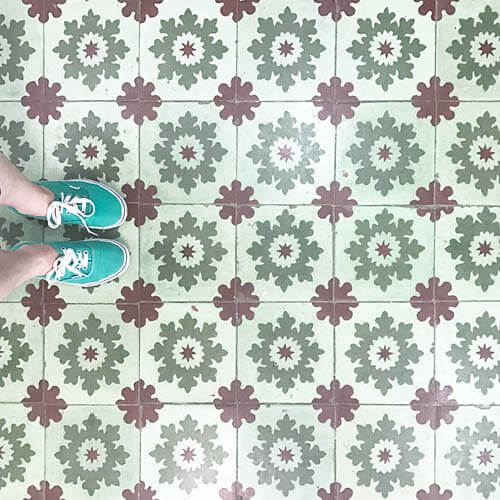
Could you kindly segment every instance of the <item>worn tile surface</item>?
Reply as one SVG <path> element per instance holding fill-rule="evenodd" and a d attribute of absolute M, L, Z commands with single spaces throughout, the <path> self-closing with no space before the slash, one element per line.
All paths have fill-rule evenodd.
<path fill-rule="evenodd" d="M 34 281 L 13 292 L 0 307 L 0 498 L 16 500 L 178 500 L 205 498 L 228 500 L 402 500 L 498 500 L 500 494 L 500 0 L 184 0 L 3 0 L 0 5 L 0 148 L 30 179 L 91 178 L 108 183 L 126 196 L 130 217 L 122 227 L 99 236 L 122 239 L 132 250 L 131 266 L 118 280 L 97 289 L 77 290 Z M 75 226 L 49 231 L 44 225 L 1 210 L 0 244 L 5 249 L 22 240 L 82 239 L 88 236 Z"/>

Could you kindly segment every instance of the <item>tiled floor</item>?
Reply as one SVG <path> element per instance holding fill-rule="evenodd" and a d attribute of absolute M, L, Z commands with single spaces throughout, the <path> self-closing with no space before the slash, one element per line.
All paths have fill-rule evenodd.
<path fill-rule="evenodd" d="M 82 291 L 33 282 L 13 293 L 0 309 L 0 498 L 11 500 L 159 500 L 206 499 L 241 500 L 500 499 L 500 0 L 2 0 L 0 4 L 0 149 L 32 179 L 86 176 L 106 182 L 125 193 L 130 218 L 123 227 L 103 235 L 127 242 L 134 256 L 126 275 L 104 287 Z M 0 245 L 6 248 L 22 239 L 86 238 L 73 226 L 54 231 L 3 210 L 0 214 Z"/>

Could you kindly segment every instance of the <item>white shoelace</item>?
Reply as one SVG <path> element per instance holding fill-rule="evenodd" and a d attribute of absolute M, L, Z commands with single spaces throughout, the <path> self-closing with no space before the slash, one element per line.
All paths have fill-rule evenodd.
<path fill-rule="evenodd" d="M 86 198 L 74 196 L 70 194 L 65 195 L 61 192 L 61 201 L 53 201 L 49 206 L 47 212 L 47 220 L 48 226 L 52 229 L 58 228 L 62 222 L 62 216 L 65 209 L 68 213 L 78 217 L 87 231 L 91 234 L 96 235 L 88 227 L 85 219 L 91 216 L 95 213 L 95 206 L 93 202 Z M 91 212 L 87 215 L 87 204 L 92 208 Z M 78 187 L 70 186 L 74 189 L 79 189 Z"/>
<path fill-rule="evenodd" d="M 83 276 L 82 270 L 86 270 L 88 266 L 88 251 L 81 251 L 77 250 L 76 252 L 70 248 L 62 248 L 63 255 L 57 258 L 53 265 L 53 268 L 47 273 L 46 278 L 49 284 L 59 281 L 63 278 L 67 271 L 69 271 L 79 277 Z"/>

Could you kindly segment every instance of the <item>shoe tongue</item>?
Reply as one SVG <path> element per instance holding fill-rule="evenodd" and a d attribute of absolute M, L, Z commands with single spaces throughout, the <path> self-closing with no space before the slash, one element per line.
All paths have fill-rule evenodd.
<path fill-rule="evenodd" d="M 90 271 L 92 264 L 92 253 L 88 247 L 83 246 L 78 248 L 74 248 L 75 253 L 77 257 L 83 254 L 86 249 L 87 253 L 87 265 L 85 269 L 74 262 L 70 263 L 82 274 L 87 275 Z M 67 269 L 63 279 L 69 279 L 78 275 L 72 272 L 71 270 Z"/>
<path fill-rule="evenodd" d="M 89 200 L 88 193 L 85 189 L 72 187 L 70 183 L 69 185 L 65 186 L 63 193 L 64 196 L 70 195 L 72 199 L 73 198 L 84 198 Z M 77 204 L 78 208 L 83 211 L 87 215 L 91 215 L 93 210 L 93 209 L 90 203 L 81 202 Z M 60 194 L 58 201 L 62 201 Z"/>

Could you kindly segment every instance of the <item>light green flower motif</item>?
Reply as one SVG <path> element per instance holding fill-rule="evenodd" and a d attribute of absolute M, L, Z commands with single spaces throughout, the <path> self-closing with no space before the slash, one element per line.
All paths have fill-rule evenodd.
<path fill-rule="evenodd" d="M 356 279 L 369 280 L 372 274 L 375 278 L 374 283 L 384 291 L 393 283 L 393 276 L 399 281 L 411 278 L 412 265 L 410 261 L 417 258 L 424 249 L 415 239 L 409 240 L 413 233 L 412 226 L 414 221 L 401 219 L 395 221 L 393 216 L 386 208 L 374 216 L 376 222 L 372 223 L 368 219 L 355 221 L 356 227 L 355 233 L 361 237 L 356 241 L 351 241 L 345 252 L 350 255 L 351 260 L 359 262 L 355 267 Z"/>
<path fill-rule="evenodd" d="M 315 20 L 302 19 L 302 23 L 297 21 L 297 15 L 287 6 L 284 11 L 277 17 L 281 20 L 275 23 L 273 18 L 259 18 L 259 26 L 257 30 L 262 36 L 253 40 L 248 50 L 256 60 L 264 61 L 257 66 L 258 79 L 270 80 L 275 76 L 277 85 L 282 87 L 285 92 L 296 83 L 294 77 L 300 76 L 303 81 L 315 78 L 316 67 L 312 58 L 318 59 L 325 48 L 320 42 L 319 38 L 312 39 L 317 33 Z"/>
<path fill-rule="evenodd" d="M 354 364 L 359 364 L 354 369 L 356 376 L 356 382 L 368 383 L 370 378 L 375 381 L 375 386 L 384 396 L 393 386 L 393 382 L 397 381 L 397 386 L 411 385 L 413 372 L 409 365 L 416 364 L 423 354 L 414 343 L 409 343 L 413 339 L 412 324 L 401 323 L 395 328 L 394 319 L 384 310 L 381 315 L 374 320 L 378 325 L 371 328 L 369 323 L 355 324 L 355 337 L 360 340 L 358 344 L 351 344 L 350 349 L 345 353 Z"/>
<path fill-rule="evenodd" d="M 396 427 L 396 423 L 385 414 L 374 429 L 371 424 L 365 425 L 357 425 L 357 434 L 356 438 L 361 446 L 352 446 L 346 457 L 352 461 L 353 465 L 362 467 L 356 473 L 358 480 L 357 484 L 368 487 L 373 483 L 377 484 L 375 490 L 385 498 L 394 490 L 394 486 L 398 483 L 401 488 L 408 486 L 414 486 L 414 473 L 411 467 L 417 465 L 424 456 L 416 447 L 411 447 L 411 443 L 416 442 L 412 427 Z"/>
<path fill-rule="evenodd" d="M 174 423 L 167 426 L 161 425 L 161 439 L 166 441 L 157 445 L 150 453 L 157 463 L 161 463 L 163 467 L 159 470 L 160 475 L 159 482 L 163 483 L 167 482 L 171 484 L 177 479 L 182 490 L 189 494 L 203 482 L 203 484 L 216 483 L 218 471 L 215 466 L 221 465 L 228 454 L 220 445 L 215 446 L 218 438 L 217 425 L 198 427 L 198 422 L 189 415 L 179 422 L 179 431 Z"/>
<path fill-rule="evenodd" d="M 24 70 L 27 65 L 26 62 L 35 49 L 31 47 L 27 41 L 21 41 L 25 34 L 25 21 L 18 21 L 11 19 L 9 24 L 5 16 L 0 13 L 0 85 L 3 85 L 8 81 L 22 80 L 24 76 Z"/>
<path fill-rule="evenodd" d="M 321 149 L 319 144 L 311 141 L 315 136 L 314 123 L 297 125 L 297 120 L 287 110 L 282 117 L 278 119 L 277 127 L 272 122 L 265 124 L 260 124 L 258 137 L 261 142 L 259 146 L 254 144 L 251 151 L 246 154 L 252 159 L 254 164 L 260 165 L 258 169 L 258 182 L 263 182 L 269 185 L 274 184 L 276 189 L 286 195 L 291 190 L 295 188 L 297 181 L 303 184 L 314 183 L 314 172 L 313 163 L 318 163 L 321 157 L 325 152 Z"/>
<path fill-rule="evenodd" d="M 5 244 L 5 245 L 10 247 L 20 242 L 22 237 L 24 236 L 24 232 L 22 228 L 23 224 L 21 223 L 14 223 L 12 222 L 8 223 L 6 219 L 0 216 L 0 238 Z"/>
<path fill-rule="evenodd" d="M 296 327 L 296 320 L 285 311 L 281 317 L 277 318 L 277 325 L 270 322 L 258 324 L 260 344 L 253 343 L 247 354 L 257 365 L 259 383 L 263 381 L 274 384 L 286 394 L 289 390 L 295 387 L 297 383 L 314 382 L 312 362 L 317 362 L 324 351 L 318 347 L 318 343 L 310 341 L 314 336 L 313 323 L 301 323 Z"/>
<path fill-rule="evenodd" d="M 474 179 L 476 188 L 480 190 L 483 195 L 487 196 L 489 190 L 494 188 L 500 179 L 500 130 L 496 122 L 496 117 L 492 116 L 489 112 L 485 112 L 481 117 L 477 118 L 477 126 L 473 127 L 471 123 L 457 123 L 457 138 L 461 139 L 460 144 L 453 144 L 446 154 L 452 159 L 453 163 L 463 167 L 456 170 L 458 183 L 464 183 L 468 184 Z"/>
<path fill-rule="evenodd" d="M 445 456 L 453 465 L 459 467 L 455 472 L 457 485 L 476 486 L 476 491 L 486 499 L 497 490 L 497 485 L 500 481 L 500 437 L 498 432 L 495 428 L 495 423 L 484 417 L 477 423 L 471 433 L 471 427 L 458 428 L 455 440 L 459 446 L 453 446 Z"/>
<path fill-rule="evenodd" d="M 275 278 L 274 282 L 284 293 L 293 283 L 296 278 L 299 282 L 312 281 L 313 267 L 307 264 L 311 261 L 317 261 L 323 249 L 319 247 L 317 241 L 309 239 L 314 235 L 312 227 L 314 222 L 302 220 L 295 224 L 295 218 L 287 209 L 276 217 L 277 224 L 271 225 L 271 221 L 256 222 L 257 230 L 256 234 L 261 237 L 259 242 L 254 241 L 247 252 L 254 260 L 261 262 L 255 266 L 257 273 L 257 279 L 269 280 L 271 275 Z"/>
<path fill-rule="evenodd" d="M 185 115 L 179 118 L 179 125 L 175 127 L 173 123 L 160 123 L 160 136 L 164 141 L 154 146 L 154 150 L 150 154 L 157 163 L 164 165 L 159 170 L 162 182 L 172 183 L 178 178 L 178 186 L 188 195 L 197 185 L 197 180 L 203 184 L 215 181 L 216 168 L 222 161 L 227 152 L 219 142 L 215 142 L 216 134 L 216 124 L 204 121 L 198 124 L 198 118 L 194 116 L 188 111 Z"/>
<path fill-rule="evenodd" d="M 358 19 L 358 34 L 363 35 L 360 40 L 354 40 L 351 46 L 346 50 L 356 59 L 362 61 L 356 68 L 358 72 L 358 78 L 369 80 L 376 76 L 376 83 L 386 91 L 394 82 L 394 76 L 400 80 L 413 78 L 413 71 L 414 65 L 412 60 L 419 57 L 421 53 L 426 47 L 416 38 L 410 37 L 415 33 L 414 26 L 414 19 L 401 18 L 396 21 L 396 15 L 387 8 L 376 16 L 378 21 L 373 23 L 371 18 Z"/>
<path fill-rule="evenodd" d="M 458 240 L 453 238 L 445 249 L 453 259 L 461 261 L 455 266 L 456 272 L 456 279 L 469 281 L 472 275 L 476 277 L 474 283 L 484 291 L 494 284 L 494 278 L 500 271 L 500 224 L 495 213 L 485 207 L 476 217 L 469 215 L 463 218 L 457 217 L 457 225 L 454 232 L 462 235 Z"/>
<path fill-rule="evenodd" d="M 64 164 L 65 178 L 70 179 L 90 177 L 102 179 L 108 182 L 120 180 L 118 173 L 120 168 L 119 162 L 123 162 L 125 156 L 129 151 L 122 142 L 114 139 L 119 136 L 118 123 L 103 122 L 103 126 L 99 126 L 101 119 L 90 110 L 88 114 L 82 121 L 82 127 L 78 122 L 66 123 L 64 136 L 67 140 L 66 144 L 62 143 L 58 144 L 53 154 L 59 159 L 60 163 Z"/>
<path fill-rule="evenodd" d="M 27 363 L 33 352 L 27 342 L 21 342 L 25 338 L 24 325 L 15 323 L 8 326 L 5 318 L 0 317 L 0 387 L 4 387 L 9 378 L 10 382 L 23 381 L 23 371 L 22 362 Z"/>
<path fill-rule="evenodd" d="M 11 121 L 7 124 L 6 118 L 4 116 L 0 116 L 0 152 L 10 159 L 13 164 L 21 170 L 23 170 L 23 167 L 20 162 L 21 160 L 28 161 L 35 152 L 35 150 L 31 148 L 27 141 L 21 142 L 21 138 L 25 135 L 24 124 L 22 121 L 17 122 Z"/>
<path fill-rule="evenodd" d="M 0 489 L 6 486 L 7 482 L 12 483 L 18 481 L 23 483 L 26 467 L 22 464 L 31 462 L 31 457 L 36 454 L 28 443 L 22 443 L 22 439 L 25 438 L 25 424 L 11 424 L 10 430 L 5 418 L 0 418 L 0 449 L 2 452 L 0 455 Z"/>
<path fill-rule="evenodd" d="M 277 421 L 274 428 L 270 425 L 258 425 L 258 439 L 260 446 L 254 446 L 252 452 L 247 455 L 259 469 L 257 473 L 259 480 L 259 484 L 266 484 L 270 485 L 276 482 L 276 487 L 285 497 L 296 488 L 296 482 L 302 486 L 314 483 L 314 464 L 318 465 L 326 454 L 314 442 L 314 426 L 297 425 L 295 421 L 286 414 L 283 418 Z"/>
<path fill-rule="evenodd" d="M 168 21 L 162 20 L 160 32 L 165 34 L 162 39 L 156 39 L 154 43 L 150 48 L 156 58 L 163 61 L 158 66 L 158 78 L 163 78 L 171 80 L 177 75 L 179 84 L 189 90 L 200 78 L 204 80 L 216 78 L 217 66 L 213 60 L 222 59 L 223 55 L 229 49 L 219 40 L 214 40 L 214 35 L 218 32 L 217 25 L 217 19 L 204 19 L 202 24 L 197 22 L 198 16 L 188 9 L 179 17 L 180 21 L 177 25 L 176 20 L 171 17 Z"/>
<path fill-rule="evenodd" d="M 121 338 L 118 326 L 107 325 L 105 329 L 101 327 L 101 322 L 92 312 L 88 318 L 83 320 L 83 328 L 79 323 L 65 324 L 63 337 L 68 341 L 64 344 L 60 344 L 58 349 L 54 354 L 60 361 L 62 365 L 68 365 L 64 370 L 65 378 L 64 382 L 76 385 L 81 381 L 81 387 L 90 395 L 100 389 L 102 381 L 107 385 L 120 384 L 120 368 L 115 365 L 123 363 L 125 358 L 130 355 L 120 342 Z"/>
<path fill-rule="evenodd" d="M 455 60 L 459 61 L 457 65 L 458 71 L 458 78 L 469 80 L 476 79 L 476 83 L 485 91 L 496 83 L 500 68 L 500 25 L 498 21 L 498 12 L 487 5 L 483 12 L 479 14 L 479 20 L 470 17 L 459 19 L 460 28 L 457 30 L 461 37 L 453 41 L 446 51 L 452 55 Z"/>
<path fill-rule="evenodd" d="M 204 222 L 200 225 L 197 224 L 197 218 L 193 217 L 188 210 L 179 220 L 179 224 L 173 221 L 161 223 L 160 235 L 165 237 L 161 243 L 157 241 L 149 251 L 156 259 L 163 262 L 158 268 L 158 279 L 171 281 L 175 276 L 179 277 L 178 285 L 188 291 L 197 284 L 200 278 L 204 281 L 215 280 L 217 267 L 214 262 L 219 262 L 227 252 L 220 242 L 214 243 L 213 238 L 217 237 L 216 222 Z"/>
<path fill-rule="evenodd" d="M 394 187 L 393 181 L 398 181 L 400 185 L 414 184 L 414 167 L 424 153 L 417 143 L 411 143 L 416 137 L 413 125 L 403 123 L 397 124 L 395 119 L 386 111 L 383 116 L 377 119 L 378 125 L 371 122 L 358 122 L 356 137 L 362 140 L 358 144 L 354 143 L 346 154 L 355 165 L 360 164 L 360 168 L 356 170 L 357 184 L 369 185 L 371 182 L 375 182 L 374 188 L 385 197 Z"/>
<path fill-rule="evenodd" d="M 119 78 L 118 71 L 120 67 L 119 59 L 124 59 L 126 53 L 130 50 L 120 38 L 119 20 L 106 20 L 104 24 L 99 24 L 100 16 L 95 14 L 90 9 L 87 14 L 82 17 L 81 24 L 76 19 L 70 22 L 65 22 L 65 29 L 64 33 L 67 38 L 60 41 L 58 45 L 53 49 L 61 59 L 69 61 L 64 64 L 65 77 L 77 79 L 83 75 L 83 83 L 91 90 L 95 89 L 102 79 L 106 80 Z"/>
<path fill-rule="evenodd" d="M 458 382 L 470 383 L 472 378 L 475 382 L 474 386 L 486 395 L 489 389 L 493 389 L 496 378 L 500 383 L 500 327 L 495 325 L 496 318 L 486 313 L 476 318 L 476 325 L 472 326 L 468 323 L 457 323 L 456 337 L 460 344 L 452 344 L 450 349 L 446 354 L 457 367 L 455 371 Z"/>
<path fill-rule="evenodd" d="M 188 313 L 179 321 L 180 327 L 176 329 L 176 324 L 171 321 L 168 325 L 160 324 L 160 336 L 165 340 L 156 343 L 149 353 L 157 361 L 162 362 L 158 369 L 159 377 L 158 382 L 179 380 L 178 385 L 188 393 L 200 382 L 216 381 L 217 368 L 211 365 L 221 362 L 228 353 L 219 342 L 215 345 L 214 341 L 217 336 L 216 323 L 204 323 L 202 327 L 197 326 L 197 321 Z"/>
<path fill-rule="evenodd" d="M 68 444 L 60 446 L 55 456 L 62 465 L 68 465 L 63 470 L 66 483 L 77 484 L 81 481 L 81 486 L 91 496 L 104 485 L 109 486 L 119 486 L 121 473 L 118 469 L 118 465 L 124 465 L 130 455 L 121 444 L 116 444 L 120 441 L 119 426 L 107 425 L 103 427 L 101 422 L 92 412 L 82 425 L 64 425 L 64 441 Z"/>

